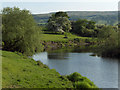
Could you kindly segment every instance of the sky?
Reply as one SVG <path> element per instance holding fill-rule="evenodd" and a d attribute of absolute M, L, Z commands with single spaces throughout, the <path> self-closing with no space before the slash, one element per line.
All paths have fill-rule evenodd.
<path fill-rule="evenodd" d="M 26 9 L 31 11 L 32 14 L 40 14 L 53 12 L 62 11 L 117 11 L 118 9 L 118 4 L 119 0 L 5 0 L 3 1 L 4 0 L 0 1 L 1 5 L 0 6 L 1 8 L 0 9 L 4 8 L 5 7 L 14 7 L 14 6 L 18 7 L 22 9 Z"/>

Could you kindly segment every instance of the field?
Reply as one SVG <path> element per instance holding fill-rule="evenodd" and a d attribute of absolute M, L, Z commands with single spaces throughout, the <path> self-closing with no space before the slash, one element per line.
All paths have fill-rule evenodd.
<path fill-rule="evenodd" d="M 83 37 L 75 35 L 68 33 L 67 36 L 67 38 L 63 38 L 65 37 L 65 35 L 53 34 L 41 34 L 41 40 L 44 41 L 54 41 L 58 42 L 56 41 L 62 42 L 66 42 L 70 40 L 73 40 L 77 38 L 84 41 L 84 40 L 88 39 L 86 40 L 94 40 L 96 38 L 88 37 Z"/>

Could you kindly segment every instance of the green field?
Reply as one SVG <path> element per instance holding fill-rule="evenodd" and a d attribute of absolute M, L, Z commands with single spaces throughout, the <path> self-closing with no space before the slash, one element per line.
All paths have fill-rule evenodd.
<path fill-rule="evenodd" d="M 92 40 L 96 38 L 86 37 L 82 37 L 75 35 L 69 33 L 67 36 L 69 38 L 65 38 L 64 39 L 65 35 L 51 34 L 42 34 L 41 36 L 41 40 L 44 41 L 58 41 L 63 42 L 61 41 L 65 42 L 66 40 L 66 42 L 70 40 L 73 40 L 77 38 L 83 40 L 83 41 L 87 39 Z"/>

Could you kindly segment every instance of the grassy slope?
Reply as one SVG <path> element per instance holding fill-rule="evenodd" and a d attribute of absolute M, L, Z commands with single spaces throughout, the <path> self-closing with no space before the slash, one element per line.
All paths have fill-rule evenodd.
<path fill-rule="evenodd" d="M 73 87 L 71 82 L 66 78 L 61 78 L 61 75 L 53 69 L 51 69 L 43 67 L 37 65 L 37 62 L 31 59 L 26 58 L 21 55 L 16 54 L 16 53 L 4 51 L 2 51 L 2 87 L 5 88 L 46 88 L 51 87 L 51 88 L 53 87 L 60 88 L 64 87 L 63 88 L 67 87 L 68 88 Z"/>

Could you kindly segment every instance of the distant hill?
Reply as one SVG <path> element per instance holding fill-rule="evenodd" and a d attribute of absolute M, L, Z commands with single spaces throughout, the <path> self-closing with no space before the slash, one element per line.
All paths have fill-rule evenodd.
<path fill-rule="evenodd" d="M 75 21 L 79 19 L 83 19 L 92 20 L 96 22 L 98 24 L 103 24 L 112 25 L 116 25 L 118 22 L 118 11 L 69 11 L 67 12 L 69 16 L 71 21 Z M 49 18 L 52 14 L 53 13 L 49 13 L 47 14 L 33 14 L 33 16 L 37 23 L 43 25 L 46 23 L 47 23 L 47 22 Z"/>

